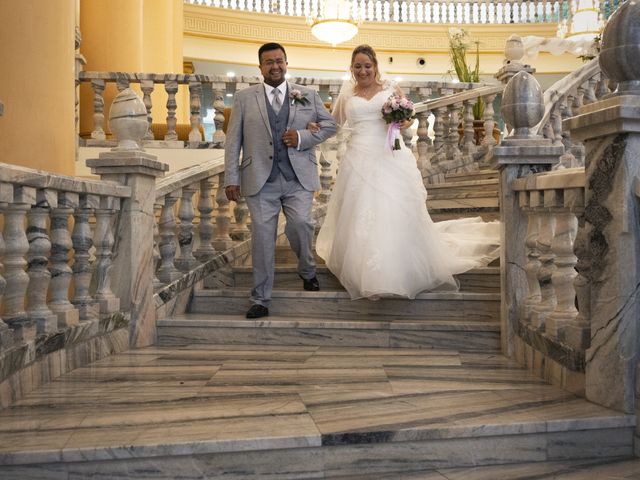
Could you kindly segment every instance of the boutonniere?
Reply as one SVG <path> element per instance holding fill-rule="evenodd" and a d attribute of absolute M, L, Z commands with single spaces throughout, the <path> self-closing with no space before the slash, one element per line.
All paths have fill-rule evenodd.
<path fill-rule="evenodd" d="M 310 103 L 309 99 L 304 96 L 300 90 L 294 89 L 289 92 L 289 98 L 291 99 L 291 103 L 292 105 L 296 103 L 303 105 L 306 105 Z"/>

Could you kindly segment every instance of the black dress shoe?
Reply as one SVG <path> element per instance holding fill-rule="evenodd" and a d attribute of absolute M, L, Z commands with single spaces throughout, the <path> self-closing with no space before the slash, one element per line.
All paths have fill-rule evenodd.
<path fill-rule="evenodd" d="M 314 278 L 309 279 L 305 279 L 301 277 L 303 281 L 303 286 L 304 290 L 309 291 L 319 291 L 320 289 L 319 280 L 318 282 L 317 276 L 312 277 Z"/>
<path fill-rule="evenodd" d="M 268 316 L 269 312 L 268 308 L 258 304 L 254 304 L 247 312 L 246 314 L 246 318 L 251 319 L 259 318 Z"/>

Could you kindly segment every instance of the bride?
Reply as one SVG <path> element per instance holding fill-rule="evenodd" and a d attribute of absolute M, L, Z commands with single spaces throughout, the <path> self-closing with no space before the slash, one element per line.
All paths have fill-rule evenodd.
<path fill-rule="evenodd" d="M 375 51 L 367 45 L 360 45 L 352 52 L 351 71 L 354 81 L 343 87 L 333 112 L 336 121 L 350 131 L 350 139 L 340 167 L 325 219 L 318 236 L 316 246 L 317 252 L 353 299 L 391 295 L 413 298 L 421 291 L 442 287 L 458 289 L 453 275 L 475 267 L 484 266 L 498 256 L 499 222 L 485 223 L 479 218 L 464 219 L 435 223 L 431 220 L 426 207 L 427 194 L 413 153 L 402 144 L 400 150 L 391 150 L 386 141 L 387 127 L 381 113 L 382 105 L 393 93 L 402 95 L 400 89 L 388 82 L 381 81 Z M 407 128 L 411 122 L 404 122 L 401 128 Z"/>

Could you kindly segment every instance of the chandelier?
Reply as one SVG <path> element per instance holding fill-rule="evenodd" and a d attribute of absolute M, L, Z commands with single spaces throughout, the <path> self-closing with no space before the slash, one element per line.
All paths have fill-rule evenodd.
<path fill-rule="evenodd" d="M 568 18 L 561 21 L 558 27 L 558 36 L 576 43 L 585 43 L 592 42 L 601 31 L 603 27 L 603 20 L 600 14 L 600 4 L 599 0 L 573 0 L 571 3 Z"/>
<path fill-rule="evenodd" d="M 307 21 L 311 26 L 311 32 L 318 40 L 329 43 L 333 46 L 347 41 L 353 38 L 358 32 L 358 27 L 360 23 L 357 6 L 349 0 L 321 0 L 318 10 L 318 14 L 308 16 Z"/>

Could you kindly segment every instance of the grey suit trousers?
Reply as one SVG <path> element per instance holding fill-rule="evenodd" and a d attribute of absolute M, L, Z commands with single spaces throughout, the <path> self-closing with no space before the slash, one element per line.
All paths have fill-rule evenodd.
<path fill-rule="evenodd" d="M 285 233 L 293 250 L 298 258 L 298 272 L 304 279 L 312 279 L 316 274 L 315 259 L 312 248 L 315 225 L 311 213 L 314 193 L 303 188 L 297 179 L 287 181 L 281 173 L 275 181 L 266 183 L 256 195 L 247 196 L 246 200 L 251 216 L 252 241 L 253 287 L 250 299 L 252 303 L 268 307 L 271 299 L 275 270 L 275 250 L 277 234 L 278 217 L 282 208 L 286 218 Z"/>

